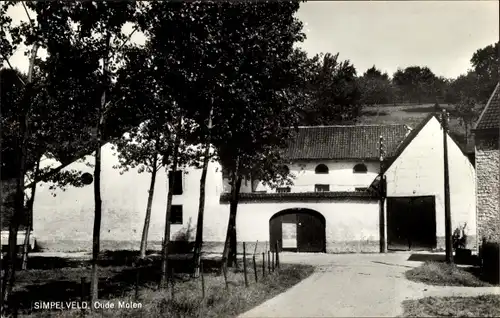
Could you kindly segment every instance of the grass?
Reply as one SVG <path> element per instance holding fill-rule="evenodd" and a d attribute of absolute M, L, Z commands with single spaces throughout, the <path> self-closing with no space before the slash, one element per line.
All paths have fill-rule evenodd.
<path fill-rule="evenodd" d="M 411 281 L 420 282 L 431 285 L 442 286 L 456 286 L 479 287 L 492 286 L 479 278 L 479 271 L 476 267 L 466 268 L 458 267 L 458 266 L 440 262 L 426 262 L 420 266 L 412 269 L 405 273 L 406 278 Z"/>
<path fill-rule="evenodd" d="M 171 264 L 175 268 L 173 300 L 171 287 L 166 291 L 156 290 L 160 275 L 158 262 L 151 264 L 141 271 L 138 298 L 135 299 L 135 284 L 137 277 L 137 270 L 129 264 L 118 265 L 117 263 L 107 264 L 99 268 L 99 297 L 102 303 L 114 304 L 116 308 L 100 310 L 93 313 L 86 311 L 86 317 L 205 317 L 232 317 L 242 313 L 286 290 L 310 275 L 315 269 L 311 266 L 282 264 L 281 268 L 270 274 L 266 272 L 266 277 L 262 278 L 262 263 L 257 265 L 258 283 L 255 282 L 251 258 L 248 263 L 248 275 L 249 287 L 245 287 L 241 264 L 238 270 L 230 269 L 228 273 L 228 289 L 226 290 L 223 276 L 217 273 L 218 264 L 204 261 L 206 294 L 202 301 L 201 279 L 192 279 L 182 271 L 186 264 L 177 263 Z M 60 264 L 66 267 L 49 269 L 30 269 L 16 273 L 17 280 L 12 301 L 17 304 L 19 315 L 23 317 L 81 317 L 80 310 L 34 310 L 34 301 L 57 301 L 62 302 L 79 301 L 82 289 L 81 278 L 85 277 L 87 283 L 83 288 L 89 293 L 90 269 L 88 264 L 79 262 L 74 264 Z M 118 309 L 118 303 L 123 301 L 141 304 L 142 308 L 132 309 Z"/>
<path fill-rule="evenodd" d="M 463 317 L 500 317 L 500 295 L 481 295 L 483 296 L 471 297 L 428 297 L 416 300 L 407 300 L 403 302 L 404 317 L 435 317 L 440 316 Z"/>
<path fill-rule="evenodd" d="M 424 104 L 420 105 L 381 105 L 366 107 L 363 109 L 362 114 L 359 120 L 359 123 L 366 124 L 405 124 L 413 128 L 417 126 L 428 114 L 434 111 L 434 104 Z M 457 119 L 451 116 L 449 126 L 450 124 L 450 131 L 460 136 L 464 134 L 464 128 Z M 440 105 L 452 113 L 454 109 L 452 105 Z"/>

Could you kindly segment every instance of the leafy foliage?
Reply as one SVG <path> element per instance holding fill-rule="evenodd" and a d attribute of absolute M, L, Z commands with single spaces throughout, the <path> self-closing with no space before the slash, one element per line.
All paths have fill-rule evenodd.
<path fill-rule="evenodd" d="M 358 82 L 356 76 L 356 69 L 348 60 L 344 61 L 338 61 L 339 54 L 333 55 L 328 53 L 315 56 L 310 63 L 310 74 L 308 78 L 307 87 L 308 97 L 310 101 L 304 110 L 303 123 L 307 125 L 323 125 L 334 124 L 342 122 L 354 121 L 360 115 L 361 107 L 361 94 Z"/>

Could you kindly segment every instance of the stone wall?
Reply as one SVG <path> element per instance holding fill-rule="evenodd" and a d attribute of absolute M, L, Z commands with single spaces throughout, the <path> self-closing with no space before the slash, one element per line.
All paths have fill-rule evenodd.
<path fill-rule="evenodd" d="M 499 141 L 498 134 L 494 135 L 476 135 L 476 163 L 477 185 L 477 222 L 478 240 L 481 241 L 483 239 L 500 241 L 500 211 L 499 204 L 500 196 L 499 194 L 500 188 L 499 172 L 500 162 Z"/>

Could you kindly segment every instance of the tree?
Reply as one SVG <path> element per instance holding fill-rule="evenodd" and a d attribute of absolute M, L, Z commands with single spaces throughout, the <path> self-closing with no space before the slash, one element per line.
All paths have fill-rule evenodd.
<path fill-rule="evenodd" d="M 453 113 L 454 115 L 459 121 L 464 128 L 464 144 L 466 145 L 468 141 L 469 136 L 469 132 L 473 125 L 476 121 L 480 115 L 479 111 L 476 107 L 476 100 L 467 96 L 462 94 L 462 95 L 459 101 L 455 106 Z"/>
<path fill-rule="evenodd" d="M 367 70 L 359 79 L 359 83 L 361 94 L 361 102 L 366 105 L 385 104 L 392 100 L 391 91 L 391 83 L 387 74 L 380 71 L 373 66 L 373 67 Z"/>
<path fill-rule="evenodd" d="M 111 113 L 109 100 L 110 87 L 114 86 L 113 75 L 120 66 L 116 62 L 115 56 L 120 52 L 127 37 L 120 31 L 125 22 L 133 22 L 136 6 L 135 2 L 102 2 L 96 3 L 86 2 L 58 3 L 30 2 L 26 5 L 36 13 L 38 28 L 29 28 L 27 24 L 23 24 L 16 30 L 25 36 L 25 44 L 36 43 L 47 50 L 48 55 L 46 60 L 42 62 L 40 67 L 45 74 L 44 78 L 46 94 L 50 100 L 59 105 L 70 105 L 57 114 L 59 123 L 66 122 L 63 129 L 59 129 L 59 134 L 71 132 L 80 143 L 71 142 L 65 145 L 66 160 L 75 159 L 68 149 L 95 152 L 94 188 L 96 209 L 95 214 L 92 267 L 91 300 L 97 300 L 97 261 L 99 254 L 100 219 L 101 211 L 100 186 L 100 148 L 106 138 L 105 120 Z M 78 123 L 92 123 L 95 128 L 89 131 L 88 125 Z M 76 116 L 80 116 L 79 120 L 72 121 Z"/>
<path fill-rule="evenodd" d="M 302 69 L 297 68 L 300 60 L 293 47 L 294 43 L 303 39 L 301 31 L 302 25 L 294 16 L 299 7 L 299 2 L 285 2 L 261 3 L 257 5 L 248 3 L 224 3 L 221 7 L 221 31 L 217 36 L 223 39 L 235 39 L 230 41 L 220 41 L 222 48 L 218 66 L 213 72 L 225 75 L 221 79 L 220 88 L 213 93 L 214 105 L 218 105 L 213 114 L 212 143 L 217 150 L 218 157 L 224 167 L 232 176 L 230 214 L 223 258 L 230 266 L 234 262 L 236 254 L 236 218 L 239 190 L 243 176 L 248 176 L 256 167 L 256 163 L 264 161 L 268 154 L 279 156 L 279 146 L 291 131 L 288 127 L 298 124 L 297 105 L 291 103 L 292 98 L 286 98 L 306 83 L 300 81 Z M 268 160 L 269 164 L 277 160 Z"/>
<path fill-rule="evenodd" d="M 478 78 L 479 90 L 477 98 L 479 102 L 484 103 L 487 101 L 499 80 L 500 65 L 499 50 L 499 42 L 496 43 L 477 50 L 473 55 L 470 61 Z"/>
<path fill-rule="evenodd" d="M 151 174 L 151 181 L 148 192 L 148 197 L 140 248 L 140 258 L 144 259 L 146 255 L 147 243 L 157 172 L 168 163 L 169 153 L 172 145 L 171 138 L 171 133 L 168 125 L 171 120 L 169 113 L 170 105 L 160 98 L 157 92 L 160 91 L 157 81 L 152 77 L 154 66 L 150 46 L 146 46 L 142 49 L 128 51 L 125 57 L 127 66 L 120 70 L 118 77 L 121 84 L 116 93 L 124 97 L 117 102 L 126 105 L 135 105 L 135 111 L 139 112 L 144 120 L 141 124 L 131 129 L 115 142 L 118 153 L 119 165 L 114 167 L 121 169 L 121 174 L 132 168 L 138 168 L 139 173 L 147 172 Z"/>
<path fill-rule="evenodd" d="M 401 92 L 403 99 L 411 103 L 416 101 L 421 105 L 423 101 L 430 102 L 435 102 L 436 98 L 436 93 L 438 90 L 438 79 L 428 67 L 412 66 L 403 69 L 398 69 L 393 76 L 393 83 L 398 87 Z"/>
<path fill-rule="evenodd" d="M 356 76 L 356 68 L 348 61 L 338 61 L 338 54 L 334 55 L 328 53 L 315 56 L 312 60 L 310 80 L 306 87 L 310 100 L 304 110 L 303 123 L 307 125 L 326 125 L 349 121 L 354 121 L 360 114 L 362 105 L 360 99 L 361 95 Z"/>

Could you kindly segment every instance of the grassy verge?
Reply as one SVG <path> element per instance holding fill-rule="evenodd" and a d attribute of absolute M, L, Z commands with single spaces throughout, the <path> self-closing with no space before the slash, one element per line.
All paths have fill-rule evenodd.
<path fill-rule="evenodd" d="M 114 308 L 103 309 L 92 312 L 86 310 L 85 317 L 222 317 L 234 317 L 285 291 L 313 273 L 313 266 L 282 264 L 280 269 L 270 274 L 266 272 L 266 277 L 262 276 L 261 266 L 257 267 L 258 282 L 256 283 L 252 266 L 248 266 L 248 275 L 249 287 L 245 287 L 244 278 L 241 265 L 239 270 L 229 270 L 228 275 L 228 289 L 226 289 L 224 277 L 214 272 L 205 273 L 205 298 L 202 300 L 201 278 L 191 280 L 187 274 L 175 274 L 173 294 L 170 287 L 164 291 L 157 290 L 156 285 L 159 275 L 157 269 L 149 268 L 142 274 L 142 281 L 139 290 L 139 299 L 135 299 L 134 283 L 136 278 L 134 269 L 127 266 L 100 268 L 100 276 L 102 280 L 100 284 L 100 304 L 113 304 Z M 34 301 L 78 301 L 81 288 L 79 283 L 80 277 L 88 275 L 89 269 L 85 268 L 62 268 L 54 270 L 36 270 L 20 272 L 17 288 L 18 301 L 22 301 L 21 307 L 24 307 L 24 313 L 20 312 L 20 317 L 81 317 L 81 310 L 34 310 Z M 124 303 L 128 303 L 142 308 L 117 308 Z"/>
<path fill-rule="evenodd" d="M 474 268 L 462 268 L 455 265 L 450 265 L 446 263 L 436 262 L 427 262 L 422 265 L 406 272 L 405 275 L 408 280 L 425 283 L 425 284 L 441 286 L 466 286 L 471 287 L 492 286 L 486 282 L 482 281 L 479 277 L 478 269 Z"/>
<path fill-rule="evenodd" d="M 428 297 L 417 300 L 408 300 L 403 302 L 404 313 L 403 317 L 437 317 L 441 316 L 462 317 L 500 317 L 500 295 L 482 295 L 484 296 L 470 297 Z"/>

